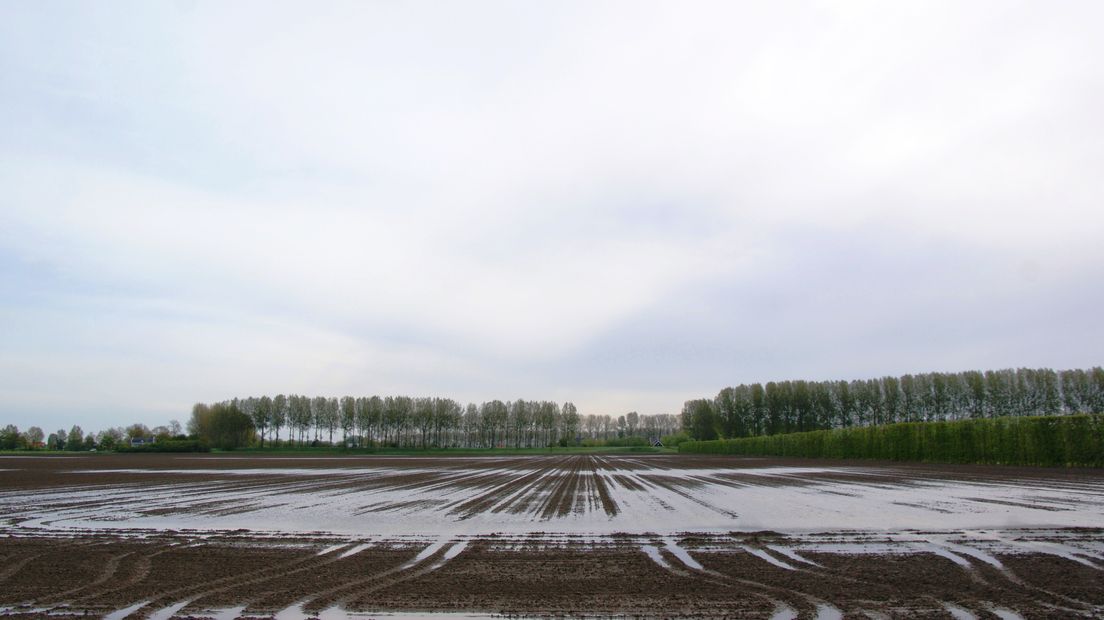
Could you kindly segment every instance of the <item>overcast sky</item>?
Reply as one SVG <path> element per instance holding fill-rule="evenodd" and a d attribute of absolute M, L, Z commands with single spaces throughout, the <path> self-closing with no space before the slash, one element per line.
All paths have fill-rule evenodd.
<path fill-rule="evenodd" d="M 915 372 L 1016 367 L 1084 368 L 1102 363 L 1104 288 L 1104 2 L 442 2 L 432 3 L 0 2 L 0 422 L 91 430 L 138 421 L 153 425 L 187 418 L 191 403 L 267 393 L 440 395 L 475 402 L 497 398 L 573 400 L 583 413 L 676 413 L 684 402 L 745 381 L 849 379 Z"/>

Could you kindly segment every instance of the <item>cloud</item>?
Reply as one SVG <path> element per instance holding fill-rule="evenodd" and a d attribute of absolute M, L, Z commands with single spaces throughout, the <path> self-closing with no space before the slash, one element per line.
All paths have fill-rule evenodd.
<path fill-rule="evenodd" d="M 0 256 L 8 337 L 0 348 L 8 418 L 67 408 L 108 424 L 111 410 L 181 412 L 193 401 L 266 391 L 447 393 L 463 399 L 572 397 L 586 410 L 673 411 L 684 400 L 745 380 L 845 376 L 1037 363 L 1070 366 L 1093 364 L 1102 339 L 1091 316 L 1104 250 L 1099 249 L 1102 77 L 1097 5 L 797 5 L 562 3 L 547 6 L 336 4 L 308 13 L 296 5 L 195 3 L 90 11 L 12 4 L 0 9 L 0 112 L 17 123 L 0 140 Z"/>

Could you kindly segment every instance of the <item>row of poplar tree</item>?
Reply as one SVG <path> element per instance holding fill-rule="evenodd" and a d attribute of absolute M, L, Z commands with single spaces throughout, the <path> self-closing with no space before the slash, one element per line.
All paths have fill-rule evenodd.
<path fill-rule="evenodd" d="M 607 441 L 629 437 L 659 437 L 677 432 L 682 424 L 679 416 L 670 414 L 644 415 L 633 412 L 618 416 L 589 414 L 581 415 L 573 403 L 520 400 L 462 404 L 450 398 L 421 398 L 404 396 L 334 397 L 281 395 L 239 398 L 211 405 L 196 404 L 188 430 L 202 436 L 203 421 L 211 410 L 236 411 L 249 420 L 261 445 L 285 441 L 300 445 L 308 443 L 334 443 L 336 439 L 348 445 L 385 445 L 409 447 L 536 447 Z"/>
<path fill-rule="evenodd" d="M 855 426 L 866 426 L 905 422 L 942 421 L 963 419 L 1104 412 L 1104 368 L 1095 367 L 1087 370 L 1017 369 L 914 374 L 876 379 L 846 381 L 787 381 L 747 384 L 724 388 L 715 398 L 687 401 L 682 413 L 684 427 L 694 439 L 733 438 Z"/>

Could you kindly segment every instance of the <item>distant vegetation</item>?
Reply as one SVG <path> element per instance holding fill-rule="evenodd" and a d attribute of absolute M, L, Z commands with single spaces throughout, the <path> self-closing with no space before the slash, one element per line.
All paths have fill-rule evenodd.
<path fill-rule="evenodd" d="M 133 424 L 127 427 L 115 427 L 106 429 L 96 433 L 87 433 L 78 425 L 72 426 L 69 431 L 61 429 L 47 435 L 39 426 L 32 426 L 22 433 L 15 425 L 8 425 L 0 430 L 0 450 L 70 451 L 74 452 L 89 451 L 111 451 L 120 450 L 130 446 L 132 442 L 155 441 L 161 443 L 171 441 L 182 441 L 190 438 L 182 434 L 182 426 L 175 420 L 168 425 L 151 428 L 142 423 Z"/>
<path fill-rule="evenodd" d="M 138 446 L 132 446 L 128 444 L 122 444 L 116 447 L 115 451 L 119 452 L 134 453 L 174 453 L 197 452 L 209 452 L 211 448 L 207 442 L 194 439 L 168 439 Z"/>
<path fill-rule="evenodd" d="M 1101 466 L 1104 455 L 1103 423 L 1100 415 L 1104 410 L 1104 369 L 1097 367 L 1087 370 L 1030 369 L 923 374 L 854 381 L 783 381 L 724 388 L 715 398 L 687 401 L 682 414 L 684 428 L 693 440 L 682 444 L 680 451 L 747 455 L 881 459 L 950 462 Z"/>
<path fill-rule="evenodd" d="M 857 427 L 721 440 L 685 442 L 680 448 L 682 452 L 791 457 L 857 458 L 950 463 L 986 463 L 1019 465 L 1104 467 L 1104 415 L 1068 415 L 1054 416 L 1007 417 L 950 421 L 902 423 L 881 426 Z"/>
<path fill-rule="evenodd" d="M 553 447 L 640 448 L 659 438 L 668 449 L 690 440 L 751 438 L 823 430 L 874 427 L 896 424 L 1104 412 L 1104 368 L 1083 370 L 1030 369 L 921 374 L 852 381 L 781 381 L 724 388 L 714 398 L 687 401 L 680 416 L 668 414 L 642 415 L 634 411 L 620 416 L 580 414 L 573 403 L 518 400 L 463 404 L 451 399 L 398 396 L 339 397 L 287 395 L 236 398 L 211 404 L 195 404 L 185 430 L 177 421 L 150 429 L 141 423 L 87 434 L 78 426 L 48 434 L 36 426 L 22 432 L 12 424 L 0 430 L 0 450 L 131 451 L 191 451 L 212 449 L 299 449 L 328 447 L 353 450 L 502 449 L 516 450 Z"/>
<path fill-rule="evenodd" d="M 874 426 L 901 423 L 1104 412 L 1104 369 L 1096 367 L 1088 370 L 1012 369 L 982 372 L 932 373 L 850 381 L 781 381 L 724 388 L 715 398 L 688 401 L 683 408 L 683 425 L 692 438 L 698 440 L 750 437 L 839 428 Z"/>
<path fill-rule="evenodd" d="M 158 452 L 229 450 L 248 448 L 275 450 L 337 449 L 363 451 L 401 451 L 443 449 L 496 449 L 516 451 L 549 448 L 588 448 L 643 449 L 662 436 L 664 445 L 674 446 L 688 437 L 680 432 L 681 418 L 672 414 L 642 415 L 633 411 L 621 416 L 579 414 L 573 403 L 558 404 L 550 401 L 492 401 L 464 406 L 449 398 L 379 397 L 317 397 L 282 395 L 240 398 L 210 404 L 196 403 L 184 430 L 177 421 L 151 429 L 142 424 L 85 434 L 78 425 L 46 436 L 40 427 L 32 427 L 23 433 L 12 424 L 0 431 L 0 450 L 36 450 Z"/>
<path fill-rule="evenodd" d="M 191 434 L 222 449 L 254 444 L 261 446 L 298 446 L 338 445 L 350 448 L 508 448 L 515 449 L 556 446 L 625 447 L 650 445 L 650 439 L 678 433 L 681 422 L 678 416 L 669 414 L 643 415 L 633 412 L 615 417 L 608 415 L 581 415 L 573 403 L 558 404 L 550 401 L 492 401 L 464 406 L 450 398 L 418 398 L 403 396 L 338 397 L 282 395 L 238 398 L 210 405 L 196 404 L 188 427 Z M 204 422 L 210 415 L 226 420 L 221 432 Z M 286 429 L 286 439 L 280 435 Z"/>

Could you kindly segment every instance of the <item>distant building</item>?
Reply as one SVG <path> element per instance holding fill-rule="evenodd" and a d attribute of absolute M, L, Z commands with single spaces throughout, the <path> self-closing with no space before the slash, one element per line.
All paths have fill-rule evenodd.
<path fill-rule="evenodd" d="M 147 445 L 152 444 L 156 442 L 156 437 L 151 436 L 149 437 L 141 437 L 131 438 L 130 443 L 130 447 L 141 447 Z"/>

